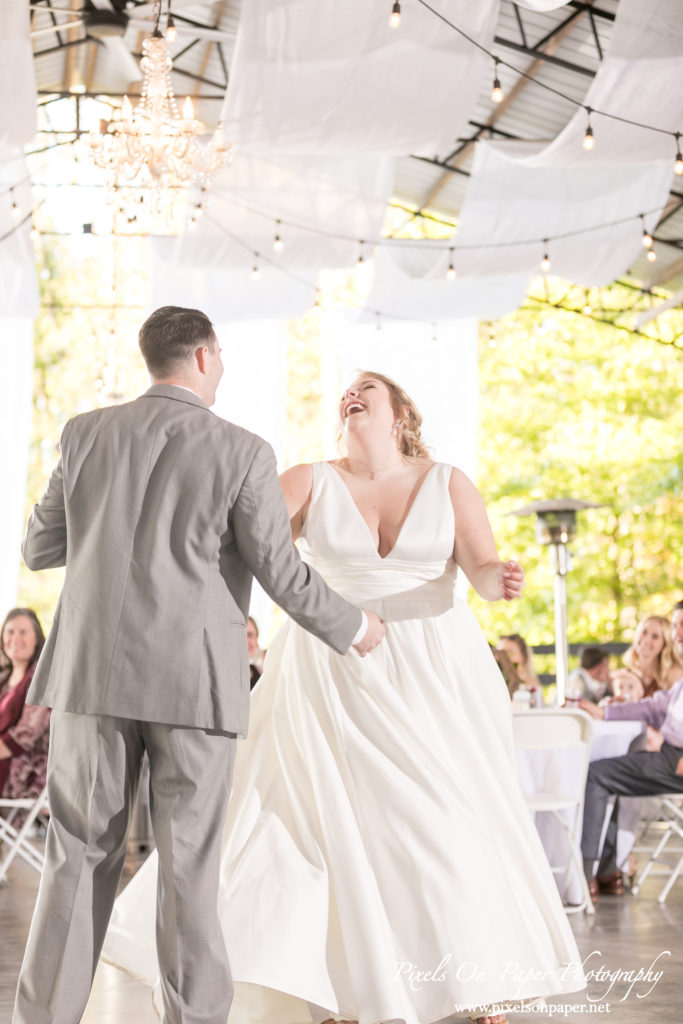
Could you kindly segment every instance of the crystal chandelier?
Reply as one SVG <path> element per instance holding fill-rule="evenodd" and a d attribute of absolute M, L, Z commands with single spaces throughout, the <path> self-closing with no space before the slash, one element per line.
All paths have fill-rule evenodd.
<path fill-rule="evenodd" d="M 217 126 L 208 144 L 200 144 L 199 137 L 205 128 L 195 117 L 192 100 L 186 97 L 180 117 L 170 78 L 172 62 L 168 53 L 166 38 L 159 32 L 157 3 L 157 21 L 153 33 L 143 40 L 141 66 L 143 77 L 140 101 L 135 108 L 125 96 L 120 112 L 97 132 L 90 132 L 87 140 L 94 162 L 106 171 L 110 186 L 114 189 L 131 186 L 155 193 L 157 207 L 164 191 L 196 186 L 206 190 L 218 170 L 226 163 L 230 148 L 225 142 L 222 123 Z"/>

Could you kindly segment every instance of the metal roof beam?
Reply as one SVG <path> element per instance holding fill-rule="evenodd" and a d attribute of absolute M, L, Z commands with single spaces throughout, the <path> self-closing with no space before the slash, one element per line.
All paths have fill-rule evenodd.
<path fill-rule="evenodd" d="M 580 2 L 580 0 L 568 0 L 567 6 L 571 7 L 580 12 L 585 12 L 592 11 L 595 16 L 614 22 L 616 15 L 613 13 L 594 7 L 592 2 Z"/>
<path fill-rule="evenodd" d="M 204 76 L 207 70 L 214 42 L 209 40 L 207 44 L 199 71 L 199 76 Z M 219 29 L 221 20 L 228 0 L 221 0 L 215 15 L 213 28 Z M 199 83 L 195 90 L 195 96 L 197 96 L 201 87 Z M 226 87 L 227 85 L 227 76 L 226 78 Z"/>
<path fill-rule="evenodd" d="M 595 44 L 600 60 L 602 60 L 604 56 L 596 25 L 594 13 L 593 11 L 589 11 L 589 19 Z"/>
<path fill-rule="evenodd" d="M 595 71 L 545 52 L 534 47 L 530 47 L 496 35 L 493 40 L 498 44 L 533 57 L 538 60 L 555 65 L 564 69 L 593 78 Z M 572 20 L 578 16 L 574 15 Z"/>
<path fill-rule="evenodd" d="M 72 41 L 62 43 L 62 44 L 42 50 L 34 52 L 33 56 L 36 58 L 69 49 L 69 48 L 81 46 L 90 42 L 99 43 L 99 41 L 89 36 L 84 37 L 84 38 Z M 60 90 L 52 90 L 54 92 Z M 63 91 L 68 92 L 68 90 Z"/>
<path fill-rule="evenodd" d="M 521 37 L 523 45 L 527 46 L 528 42 L 521 14 L 519 8 L 518 4 L 514 3 L 513 7 L 520 32 Z"/>
<path fill-rule="evenodd" d="M 525 70 L 527 77 L 520 77 L 510 91 L 496 109 L 491 112 L 487 127 L 493 127 L 528 86 L 542 64 L 542 59 L 553 54 L 572 30 L 574 24 L 569 24 L 559 31 L 546 43 L 544 54 L 536 56 L 534 60 Z M 427 208 L 437 199 L 441 191 L 448 184 L 449 174 L 445 172 L 431 188 L 421 205 L 422 209 Z M 473 142 L 462 146 L 457 152 L 457 157 L 453 154 L 447 158 L 449 161 L 455 157 L 458 163 L 463 163 L 468 156 L 475 143 Z M 443 168 L 448 171 L 456 169 L 450 163 Z M 440 162 L 434 161 L 438 167 Z M 593 6 L 589 3 L 586 7 Z M 456 168 L 459 173 L 461 168 Z"/>
<path fill-rule="evenodd" d="M 536 42 L 534 49 L 541 49 L 555 36 L 570 26 L 581 17 L 581 12 L 574 11 L 556 25 L 543 37 Z"/>

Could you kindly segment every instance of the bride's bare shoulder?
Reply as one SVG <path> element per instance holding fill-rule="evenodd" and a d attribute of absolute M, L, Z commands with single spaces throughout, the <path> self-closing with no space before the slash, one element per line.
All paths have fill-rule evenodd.
<path fill-rule="evenodd" d="M 287 504 L 290 509 L 290 500 L 295 509 L 300 509 L 306 502 L 310 496 L 313 482 L 313 469 L 310 463 L 302 463 L 289 468 L 280 475 L 280 480 Z"/>
<path fill-rule="evenodd" d="M 465 502 L 475 496 L 479 496 L 479 492 L 476 487 L 467 474 L 455 466 L 450 467 L 449 491 L 454 502 Z"/>

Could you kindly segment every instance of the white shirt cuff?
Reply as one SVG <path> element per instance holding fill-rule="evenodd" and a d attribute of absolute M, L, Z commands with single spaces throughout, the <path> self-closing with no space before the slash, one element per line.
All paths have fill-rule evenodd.
<path fill-rule="evenodd" d="M 350 646 L 353 646 L 362 640 L 368 628 L 368 619 L 366 613 L 361 610 L 361 623 L 357 632 L 351 642 Z"/>

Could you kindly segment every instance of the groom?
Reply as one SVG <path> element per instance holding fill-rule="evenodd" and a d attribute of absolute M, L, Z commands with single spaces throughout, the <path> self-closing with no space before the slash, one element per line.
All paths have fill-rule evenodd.
<path fill-rule="evenodd" d="M 22 554 L 33 570 L 66 565 L 66 575 L 53 626 L 29 694 L 29 702 L 53 706 L 48 772 L 51 814 L 45 864 L 16 997 L 13 1024 L 78 1024 L 84 1011 L 123 866 L 129 822 L 145 750 L 150 762 L 152 823 L 159 855 L 157 940 L 166 1024 L 225 1024 L 233 989 L 217 913 L 220 838 L 231 784 L 236 738 L 247 733 L 249 677 L 245 630 L 253 575 L 294 620 L 342 654 L 353 644 L 362 656 L 382 641 L 383 623 L 372 613 L 362 613 L 331 590 L 297 555 L 271 449 L 262 439 L 217 417 L 210 410 L 224 368 L 211 321 L 198 310 L 163 306 L 142 325 L 138 341 L 154 384 L 144 395 L 129 404 L 92 411 L 68 421 L 62 435 L 61 459 L 29 521 Z"/>

